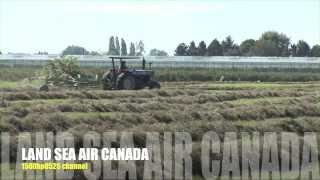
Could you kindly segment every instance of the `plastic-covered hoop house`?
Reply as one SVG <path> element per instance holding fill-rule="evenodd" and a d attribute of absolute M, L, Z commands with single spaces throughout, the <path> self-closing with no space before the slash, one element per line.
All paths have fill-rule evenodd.
<path fill-rule="evenodd" d="M 242 69 L 259 68 L 300 69 L 320 69 L 320 58 L 310 57 L 227 57 L 223 56 L 221 57 L 217 56 L 213 57 L 191 56 L 174 56 L 164 57 L 146 56 L 145 58 L 147 61 L 152 63 L 152 67 L 157 68 L 227 68 L 238 68 Z M 0 66 L 43 66 L 49 61 L 60 57 L 56 55 L 0 55 Z M 77 57 L 81 66 L 106 67 L 112 65 L 108 56 L 74 56 Z M 141 67 L 141 59 L 127 59 L 127 66 L 133 66 Z"/>

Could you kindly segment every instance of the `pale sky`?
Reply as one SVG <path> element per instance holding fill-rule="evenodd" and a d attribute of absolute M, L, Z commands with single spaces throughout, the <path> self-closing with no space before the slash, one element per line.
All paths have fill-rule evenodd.
<path fill-rule="evenodd" d="M 305 40 L 311 45 L 320 44 L 320 0 L 202 0 L 190 0 L 186 1 L 180 0 L 94 0 L 0 0 L 0 51 L 5 52 L 16 52 L 35 53 L 39 51 L 46 51 L 50 53 L 59 53 L 69 45 L 80 45 L 91 51 L 107 51 L 108 45 L 108 40 L 111 35 L 118 36 L 125 39 L 127 43 L 143 40 L 147 51 L 153 48 L 164 50 L 171 54 L 179 43 L 183 42 L 188 43 L 194 39 L 198 44 L 202 39 L 208 44 L 215 38 L 221 40 L 230 34 L 238 44 L 248 38 L 257 39 L 264 31 L 273 30 L 284 33 L 291 37 L 292 42 L 296 42 L 301 39 Z"/>

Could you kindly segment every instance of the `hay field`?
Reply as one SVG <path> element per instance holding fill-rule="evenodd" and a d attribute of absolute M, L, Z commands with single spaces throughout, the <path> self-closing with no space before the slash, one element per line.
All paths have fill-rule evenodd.
<path fill-rule="evenodd" d="M 85 131 L 92 130 L 102 132 L 111 130 L 140 132 L 146 129 L 150 131 L 186 131 L 191 133 L 194 141 L 202 138 L 202 133 L 211 130 L 219 132 L 234 131 L 291 131 L 295 132 L 316 131 L 320 129 L 320 83 L 224 83 L 202 82 L 171 82 L 162 84 L 163 88 L 159 90 L 119 91 L 85 90 L 86 91 L 56 89 L 50 92 L 37 92 L 33 87 L 2 90 L 0 106 L 0 131 L 8 131 L 15 133 L 26 131 L 68 131 L 81 134 Z"/>
<path fill-rule="evenodd" d="M 135 133 L 135 143 L 139 146 L 143 146 L 145 141 L 143 134 L 147 131 L 168 132 L 185 131 L 191 134 L 195 150 L 193 154 L 194 161 L 193 174 L 198 177 L 201 173 L 200 164 L 199 145 L 204 133 L 214 131 L 222 136 L 226 132 L 269 132 L 267 131 L 278 132 L 288 131 L 300 134 L 311 131 L 318 132 L 320 128 L 320 82 L 282 83 L 232 82 L 225 83 L 214 82 L 167 82 L 162 84 L 162 90 L 118 91 L 106 91 L 95 89 L 80 90 L 54 89 L 49 92 L 39 92 L 34 86 L 13 85 L 9 88 L 1 87 L 0 102 L 0 130 L 16 134 L 20 132 L 51 131 L 55 132 L 68 131 L 80 138 L 83 134 L 89 131 L 103 132 L 108 131 L 127 131 Z M 81 144 L 76 143 L 79 147 Z"/>
<path fill-rule="evenodd" d="M 50 92 L 39 92 L 31 88 L 24 89 L 19 88 L 2 91 L 0 109 L 0 130 L 13 132 L 30 131 L 71 131 L 75 132 L 91 130 L 101 131 L 114 130 L 140 131 L 147 129 L 157 131 L 189 131 L 196 139 L 199 133 L 209 130 L 224 131 L 236 130 L 241 131 L 266 131 L 270 130 L 303 132 L 304 131 L 316 131 L 320 129 L 320 99 L 319 92 L 320 84 L 316 83 L 227 83 L 197 82 L 176 82 L 174 83 L 163 83 L 162 90 L 116 91 L 88 90 L 84 91 L 68 90 L 54 90 Z"/>
<path fill-rule="evenodd" d="M 2 90 L 0 108 L 0 131 L 9 131 L 15 133 L 23 131 L 70 131 L 80 133 L 88 130 L 103 131 L 110 130 L 133 131 L 141 132 L 145 129 L 152 131 L 189 131 L 196 140 L 204 131 L 213 130 L 220 132 L 231 131 L 268 131 L 272 130 L 301 132 L 306 131 L 316 131 L 320 129 L 320 96 L 319 92 L 320 84 L 316 83 L 224 83 L 202 82 L 172 82 L 162 84 L 163 88 L 159 90 L 119 91 L 85 90 L 63 90 L 59 89 L 48 92 L 37 92 L 33 87 Z"/>

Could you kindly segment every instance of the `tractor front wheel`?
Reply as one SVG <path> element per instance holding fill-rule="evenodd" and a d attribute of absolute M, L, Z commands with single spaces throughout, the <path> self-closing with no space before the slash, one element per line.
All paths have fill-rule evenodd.
<path fill-rule="evenodd" d="M 43 91 L 48 92 L 49 90 L 49 86 L 46 84 L 42 85 L 39 89 L 41 91 Z"/>
<path fill-rule="evenodd" d="M 103 74 L 102 79 L 102 86 L 103 90 L 108 90 L 112 89 L 112 82 L 111 77 L 112 79 L 112 74 L 109 70 L 109 72 L 105 72 L 107 73 Z"/>
<path fill-rule="evenodd" d="M 150 80 L 149 85 L 148 85 L 150 89 L 160 89 L 160 87 L 161 87 L 159 82 L 154 80 Z"/>

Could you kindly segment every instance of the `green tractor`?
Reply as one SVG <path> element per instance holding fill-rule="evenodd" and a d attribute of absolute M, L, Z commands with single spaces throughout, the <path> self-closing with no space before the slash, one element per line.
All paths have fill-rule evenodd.
<path fill-rule="evenodd" d="M 154 73 L 154 72 L 151 68 L 151 63 L 149 63 L 149 68 L 150 69 L 146 70 L 146 61 L 143 57 L 142 60 L 142 69 L 140 70 L 132 69 L 128 69 L 125 59 L 141 59 L 138 57 L 130 57 L 112 56 L 114 57 L 110 57 L 112 62 L 112 69 L 111 69 L 103 75 L 102 79 L 103 83 L 103 88 L 107 90 L 107 89 L 112 90 L 132 90 L 143 89 L 147 87 L 150 89 L 159 89 L 161 84 L 157 81 L 153 79 Z M 115 60 L 119 60 L 119 65 L 117 68 Z"/>

